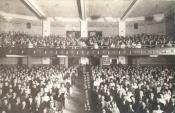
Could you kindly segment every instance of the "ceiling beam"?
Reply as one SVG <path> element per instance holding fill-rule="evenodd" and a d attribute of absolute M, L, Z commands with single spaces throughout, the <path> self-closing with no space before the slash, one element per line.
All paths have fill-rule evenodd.
<path fill-rule="evenodd" d="M 85 20 L 86 19 L 86 15 L 85 10 L 86 9 L 85 4 L 85 0 L 77 0 L 77 6 L 80 19 Z"/>
<path fill-rule="evenodd" d="M 137 6 L 135 5 L 137 1 L 138 2 L 140 0 L 133 0 L 132 2 L 127 9 L 123 14 L 121 18 L 121 20 L 125 19 L 126 16 L 130 13 L 134 6 Z"/>
<path fill-rule="evenodd" d="M 22 19 L 27 20 L 38 21 L 40 20 L 36 17 L 24 15 L 15 14 L 11 13 L 7 13 L 2 11 L 0 11 L 0 15 L 2 16 L 6 19 L 9 19 L 7 18 L 11 19 L 15 18 L 16 19 Z"/>
<path fill-rule="evenodd" d="M 36 4 L 33 0 L 21 0 L 22 3 L 28 8 L 40 19 L 46 19 L 46 16 L 42 11 Z"/>

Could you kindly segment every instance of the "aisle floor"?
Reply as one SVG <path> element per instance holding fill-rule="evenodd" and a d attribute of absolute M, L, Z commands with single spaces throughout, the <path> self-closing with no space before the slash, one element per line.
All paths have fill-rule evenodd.
<path fill-rule="evenodd" d="M 85 113 L 84 108 L 85 100 L 84 95 L 84 91 L 83 78 L 78 78 L 78 81 L 77 79 L 76 83 L 72 88 L 72 93 L 70 98 L 66 103 L 66 107 L 63 111 L 63 113 Z"/>

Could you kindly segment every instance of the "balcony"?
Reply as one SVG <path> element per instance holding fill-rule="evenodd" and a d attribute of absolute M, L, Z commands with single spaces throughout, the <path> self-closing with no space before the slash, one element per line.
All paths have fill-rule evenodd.
<path fill-rule="evenodd" d="M 100 56 L 104 55 L 113 56 L 137 56 L 154 55 L 175 55 L 175 47 L 154 48 L 106 48 L 108 47 L 104 48 L 96 49 L 88 47 L 88 48 L 73 47 L 62 49 L 64 48 L 50 48 L 46 47 L 36 48 L 28 48 L 10 47 L 0 47 L 0 56 L 11 55 L 24 55 L 41 56 L 48 56 L 48 57 L 60 55 L 73 56 Z"/>

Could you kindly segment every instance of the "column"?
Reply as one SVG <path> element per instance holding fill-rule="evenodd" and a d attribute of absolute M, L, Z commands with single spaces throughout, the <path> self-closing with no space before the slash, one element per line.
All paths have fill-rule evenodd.
<path fill-rule="evenodd" d="M 119 23 L 119 36 L 121 36 L 125 37 L 126 35 L 126 22 L 122 20 L 120 20 Z"/>
<path fill-rule="evenodd" d="M 29 68 L 32 67 L 32 56 L 27 56 L 27 65 Z"/>
<path fill-rule="evenodd" d="M 49 36 L 50 34 L 50 25 L 51 23 L 49 19 L 44 19 L 46 20 L 42 20 L 42 32 L 43 38 L 45 36 Z"/>
<path fill-rule="evenodd" d="M 81 20 L 80 24 L 81 28 L 80 26 L 81 33 L 81 37 L 88 37 L 88 22 L 85 20 Z"/>
<path fill-rule="evenodd" d="M 68 68 L 68 57 L 65 57 L 65 67 Z"/>
<path fill-rule="evenodd" d="M 66 57 L 59 57 L 60 61 L 60 63 L 58 64 L 63 65 L 67 68 L 68 66 L 68 56 L 64 56 Z"/>
<path fill-rule="evenodd" d="M 23 57 L 18 57 L 17 59 L 17 63 L 18 65 L 22 65 L 23 63 Z"/>

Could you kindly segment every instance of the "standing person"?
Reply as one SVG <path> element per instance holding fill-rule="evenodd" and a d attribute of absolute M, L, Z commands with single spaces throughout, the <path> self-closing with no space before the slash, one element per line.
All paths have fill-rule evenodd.
<path fill-rule="evenodd" d="M 6 113 L 10 112 L 11 109 L 10 108 L 11 106 L 7 99 L 4 99 L 1 107 L 1 111 Z"/>
<path fill-rule="evenodd" d="M 67 92 L 65 91 L 67 91 L 64 85 L 65 84 L 62 84 L 60 90 L 60 98 L 63 105 L 63 108 L 65 108 L 65 103 L 66 97 L 65 99 Z"/>
<path fill-rule="evenodd" d="M 19 113 L 20 108 L 21 104 L 21 100 L 20 97 L 17 97 L 16 99 L 16 103 L 13 105 L 12 103 L 12 109 L 13 113 Z"/>
<path fill-rule="evenodd" d="M 16 107 L 17 100 L 16 99 L 16 93 L 13 93 L 11 99 L 10 97 L 9 101 L 11 104 L 11 111 L 14 111 Z"/>
<path fill-rule="evenodd" d="M 157 107 L 157 110 L 153 110 L 153 113 L 164 113 L 164 112 L 161 108 L 159 104 Z"/>
<path fill-rule="evenodd" d="M 22 100 L 21 105 L 19 112 L 22 113 L 30 113 L 28 109 L 27 108 L 26 103 L 27 102 L 23 101 Z"/>
<path fill-rule="evenodd" d="M 54 106 L 54 102 L 50 102 L 49 108 L 48 109 L 48 113 L 56 113 L 57 111 L 56 107 Z"/>
<path fill-rule="evenodd" d="M 112 102 L 111 108 L 110 109 L 111 113 L 120 113 L 120 112 L 115 102 Z"/>
<path fill-rule="evenodd" d="M 129 105 L 128 113 L 134 113 L 135 112 L 133 108 L 132 104 Z"/>
<path fill-rule="evenodd" d="M 48 110 L 48 109 L 49 108 L 45 107 L 41 110 L 42 111 L 38 113 L 49 113 Z"/>

